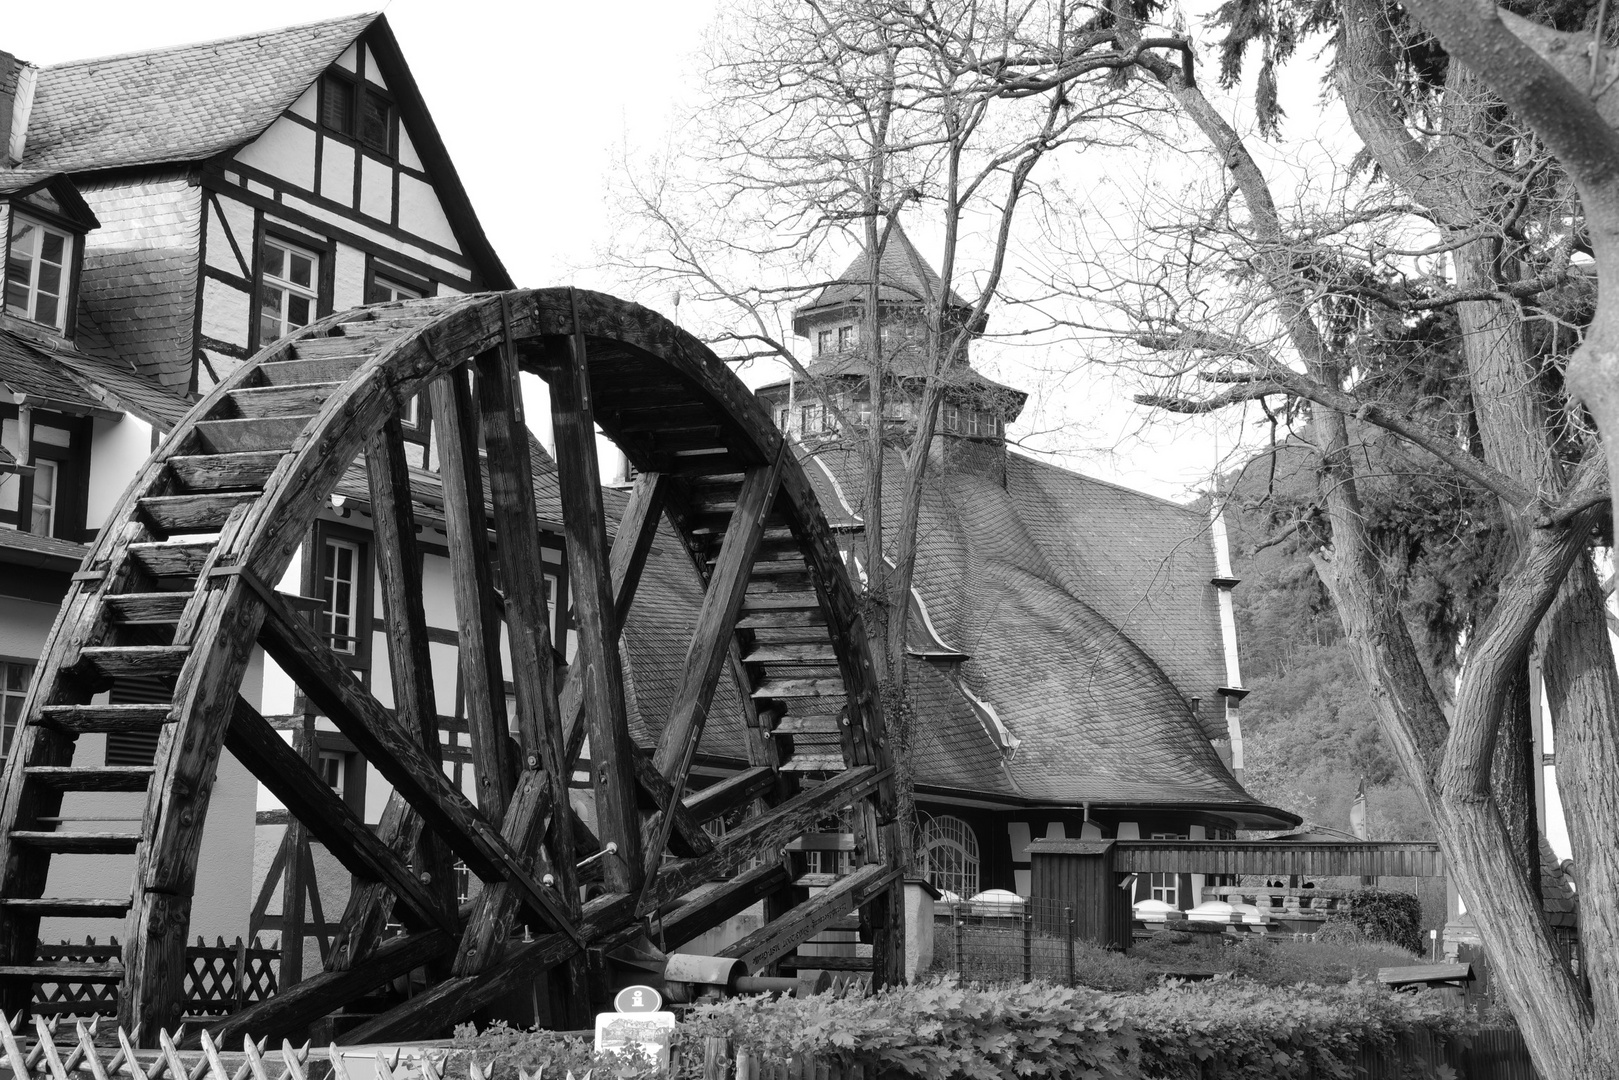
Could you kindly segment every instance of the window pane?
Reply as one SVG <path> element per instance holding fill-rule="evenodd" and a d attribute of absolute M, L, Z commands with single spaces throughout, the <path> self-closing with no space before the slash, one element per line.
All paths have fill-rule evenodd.
<path fill-rule="evenodd" d="M 41 292 L 46 293 L 54 297 L 61 295 L 61 266 L 43 262 L 40 267 L 37 286 Z"/>
<path fill-rule="evenodd" d="M 379 282 L 374 281 L 366 287 L 364 303 L 370 304 L 387 302 L 392 299 L 389 290 Z"/>
<path fill-rule="evenodd" d="M 297 253 L 289 253 L 290 270 L 289 275 L 291 281 L 295 284 L 310 288 L 312 282 L 313 264 L 310 258 Z"/>
<path fill-rule="evenodd" d="M 364 102 L 361 120 L 360 140 L 366 145 L 384 153 L 390 150 L 391 107 L 387 101 L 374 93 L 367 92 L 364 96 Z"/>
<path fill-rule="evenodd" d="M 284 277 L 284 260 L 285 254 L 283 250 L 273 244 L 266 243 L 264 253 L 264 273 L 269 276 Z"/>
<path fill-rule="evenodd" d="M 29 674 L 30 670 L 28 665 L 16 663 L 6 663 L 5 668 L 5 689 L 12 691 L 26 691 L 29 681 Z"/>
<path fill-rule="evenodd" d="M 352 134 L 352 109 L 353 85 L 338 77 L 328 76 L 323 80 L 322 109 L 322 122 L 325 127 L 347 134 Z"/>
<path fill-rule="evenodd" d="M 309 298 L 289 294 L 287 305 L 287 316 L 286 320 L 288 329 L 305 326 L 310 322 L 311 303 Z"/>
<path fill-rule="evenodd" d="M 42 238 L 42 256 L 47 262 L 59 265 L 63 262 L 65 239 L 62 235 L 50 232 L 45 232 Z"/>
<path fill-rule="evenodd" d="M 41 293 L 37 298 L 34 317 L 35 321 L 53 326 L 57 325 L 57 316 L 59 305 L 58 298 Z"/>
<path fill-rule="evenodd" d="M 28 317 L 28 288 L 26 281 L 16 276 L 12 268 L 14 264 L 8 263 L 7 279 L 5 289 L 5 306 L 8 312 L 24 318 Z"/>

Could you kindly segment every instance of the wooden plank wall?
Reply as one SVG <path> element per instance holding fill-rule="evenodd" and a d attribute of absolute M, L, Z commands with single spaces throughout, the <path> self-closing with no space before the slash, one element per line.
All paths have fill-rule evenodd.
<path fill-rule="evenodd" d="M 1400 842 L 1297 843 L 1268 841 L 1198 841 L 1142 840 L 1114 842 L 1115 871 L 1124 873 L 1257 874 L 1322 877 L 1363 876 L 1443 876 L 1446 868 L 1436 843 Z"/>

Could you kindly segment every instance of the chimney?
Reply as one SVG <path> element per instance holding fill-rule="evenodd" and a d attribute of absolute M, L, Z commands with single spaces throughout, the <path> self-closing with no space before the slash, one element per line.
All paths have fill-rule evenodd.
<path fill-rule="evenodd" d="M 0 167 L 15 168 L 23 158 L 28 123 L 33 103 L 36 82 L 37 68 L 7 52 L 0 50 Z"/>

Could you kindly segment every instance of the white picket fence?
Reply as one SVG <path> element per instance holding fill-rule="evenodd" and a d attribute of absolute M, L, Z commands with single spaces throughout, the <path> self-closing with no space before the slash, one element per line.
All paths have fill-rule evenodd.
<path fill-rule="evenodd" d="M 136 1049 L 139 1029 L 132 1035 L 116 1028 L 117 1047 L 97 1044 L 100 1019 L 72 1021 L 71 1030 L 62 1018 L 33 1017 L 31 1028 L 20 1013 L 14 1020 L 0 1015 L 0 1041 L 4 1051 L 0 1071 L 18 1080 L 167 1080 L 304 1080 L 329 1076 L 334 1080 L 443 1080 L 449 1049 L 427 1047 L 392 1047 L 369 1055 L 336 1045 L 312 1054 L 309 1042 L 299 1048 L 284 1040 L 279 1050 L 267 1050 L 267 1042 L 244 1038 L 241 1052 L 231 1052 L 215 1044 L 207 1032 L 201 1032 L 201 1050 L 179 1050 L 185 1031 L 160 1032 L 158 1049 Z M 469 1080 L 489 1080 L 486 1071 L 475 1061 L 468 1061 Z M 540 1080 L 526 1075 L 521 1080 Z"/>

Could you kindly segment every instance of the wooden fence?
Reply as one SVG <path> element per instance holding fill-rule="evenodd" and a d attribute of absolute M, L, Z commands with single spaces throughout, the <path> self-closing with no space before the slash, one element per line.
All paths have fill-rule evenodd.
<path fill-rule="evenodd" d="M 199 936 L 196 945 L 186 947 L 187 962 L 185 1016 L 196 1018 L 227 1015 L 241 1009 L 246 1004 L 268 998 L 276 993 L 279 948 L 262 944 L 256 936 L 250 944 L 239 938 L 231 945 L 220 938 L 212 946 Z M 116 985 L 105 981 L 65 979 L 57 982 L 36 982 L 32 1011 L 38 1015 L 86 1017 L 117 1014 Z M 56 945 L 40 944 L 37 953 L 39 961 L 67 965 L 112 965 L 120 961 L 122 949 L 116 937 L 103 944 L 90 937 L 82 945 L 64 941 Z"/>

